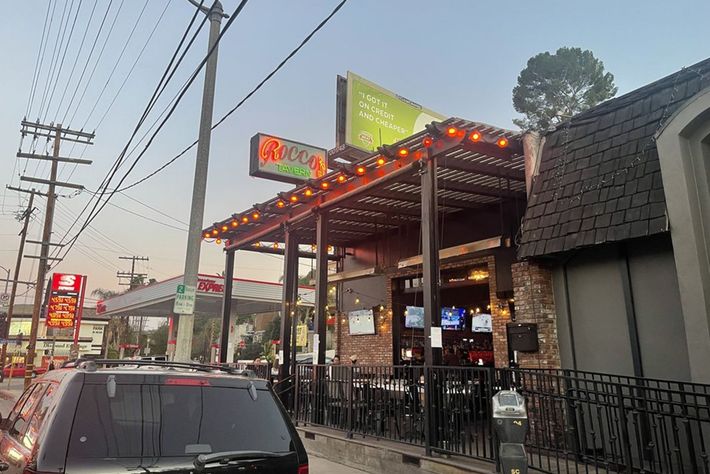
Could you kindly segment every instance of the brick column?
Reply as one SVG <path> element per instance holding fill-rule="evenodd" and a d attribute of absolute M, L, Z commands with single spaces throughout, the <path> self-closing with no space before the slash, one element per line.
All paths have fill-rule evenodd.
<path fill-rule="evenodd" d="M 554 301 L 551 269 L 542 264 L 531 261 L 523 261 L 512 265 L 516 322 L 523 323 L 537 323 L 539 349 L 538 353 L 518 353 L 518 362 L 522 368 L 560 368 L 560 355 L 558 341 L 555 306 Z"/>

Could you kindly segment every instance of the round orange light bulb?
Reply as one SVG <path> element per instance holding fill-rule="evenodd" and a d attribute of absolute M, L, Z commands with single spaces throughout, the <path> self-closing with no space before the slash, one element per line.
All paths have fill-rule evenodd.
<path fill-rule="evenodd" d="M 214 236 L 218 235 L 219 231 L 217 229 L 213 229 L 212 231 L 212 235 L 216 235 Z"/>
<path fill-rule="evenodd" d="M 507 138 L 503 137 L 502 137 L 497 140 L 497 145 L 501 148 L 505 148 L 508 144 L 508 142 Z"/>
<path fill-rule="evenodd" d="M 376 162 L 378 166 L 381 166 L 385 164 L 386 163 L 386 159 L 385 161 L 384 157 L 379 157 Z"/>
<path fill-rule="evenodd" d="M 329 182 L 325 181 L 323 181 L 320 186 L 321 186 L 322 189 L 328 189 L 330 185 Z"/>
<path fill-rule="evenodd" d="M 249 219 L 247 216 L 243 216 L 242 218 L 242 222 L 244 223 L 248 223 Z"/>
<path fill-rule="evenodd" d="M 304 191 L 304 195 L 308 197 L 309 197 L 313 195 L 313 190 L 312 190 L 309 188 L 308 188 Z"/>
<path fill-rule="evenodd" d="M 471 141 L 476 142 L 480 141 L 481 137 L 481 135 L 479 132 L 475 131 L 471 133 L 470 137 L 469 137 Z"/>
<path fill-rule="evenodd" d="M 433 144 L 433 140 L 432 138 L 427 136 L 422 140 L 422 144 L 423 146 L 428 148 L 429 147 Z"/>
<path fill-rule="evenodd" d="M 298 202 L 298 196 L 294 195 L 290 196 L 290 201 L 296 203 L 294 202 Z"/>
<path fill-rule="evenodd" d="M 343 183 L 347 180 L 346 176 L 341 174 L 341 175 L 338 176 L 337 180 L 339 183 Z"/>
<path fill-rule="evenodd" d="M 258 212 L 254 212 L 252 215 L 252 217 L 255 221 L 256 220 L 260 218 L 260 214 Z"/>
<path fill-rule="evenodd" d="M 282 200 L 278 200 L 280 201 L 277 201 L 276 205 L 278 208 L 282 208 L 286 205 L 285 204 Z"/>
<path fill-rule="evenodd" d="M 202 236 L 206 239 L 211 237 L 209 236 L 211 236 L 209 232 L 207 232 Z"/>
<path fill-rule="evenodd" d="M 218 238 L 218 239 L 215 240 L 215 242 L 218 246 L 219 245 L 222 243 L 222 240 Z"/>
<path fill-rule="evenodd" d="M 238 222 L 236 220 L 232 220 L 231 223 L 231 225 L 233 228 L 238 226 Z"/>
<path fill-rule="evenodd" d="M 363 166 L 359 166 L 356 168 L 356 172 L 358 175 L 362 175 L 365 174 L 366 170 L 367 169 Z"/>
<path fill-rule="evenodd" d="M 457 136 L 456 135 L 458 131 L 455 127 L 449 127 L 447 130 L 447 135 L 451 137 Z"/>
<path fill-rule="evenodd" d="M 223 232 L 226 232 L 228 230 L 228 226 L 227 225 L 223 225 L 221 229 L 222 229 Z"/>
<path fill-rule="evenodd" d="M 406 148 L 400 148 L 397 153 L 400 157 L 407 157 L 409 154 L 409 150 Z"/>

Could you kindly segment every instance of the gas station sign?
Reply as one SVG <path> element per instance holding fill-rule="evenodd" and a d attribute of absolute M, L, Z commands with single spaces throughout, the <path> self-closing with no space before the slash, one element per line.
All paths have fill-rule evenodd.
<path fill-rule="evenodd" d="M 319 179 L 328 172 L 327 150 L 325 149 L 285 139 L 271 135 L 258 133 L 250 140 L 250 175 L 279 181 L 297 184 L 312 179 Z"/>
<path fill-rule="evenodd" d="M 86 279 L 84 275 L 56 273 L 52 277 L 46 319 L 46 326 L 54 328 L 73 328 L 78 314 L 83 304 L 83 291 Z"/>

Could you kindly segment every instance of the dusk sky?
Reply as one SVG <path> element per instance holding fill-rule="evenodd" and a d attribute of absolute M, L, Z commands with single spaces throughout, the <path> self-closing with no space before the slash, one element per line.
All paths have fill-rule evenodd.
<path fill-rule="evenodd" d="M 325 28 L 259 92 L 213 133 L 205 221 L 206 225 L 272 197 L 290 185 L 248 176 L 249 138 L 260 131 L 331 149 L 335 142 L 335 79 L 349 70 L 440 113 L 512 128 L 515 115 L 510 95 L 518 74 L 531 56 L 567 45 L 591 50 L 615 76 L 620 95 L 708 57 L 710 4 L 707 0 L 666 2 L 656 0 L 575 2 L 559 1 L 514 2 L 350 0 Z M 91 0 L 56 0 L 55 18 L 36 94 L 42 96 L 54 38 L 63 7 L 83 3 L 45 121 L 63 121 L 63 126 L 96 130 L 95 145 L 85 151 L 65 142 L 60 155 L 88 158 L 95 163 L 73 170 L 73 166 L 61 167 L 60 181 L 78 182 L 94 192 L 126 143 L 195 9 L 187 0 L 149 0 L 123 56 L 119 55 L 147 0 L 98 0 L 72 82 L 68 84 L 69 74 L 94 4 Z M 130 269 L 118 256 L 139 255 L 151 258 L 138 269 L 159 280 L 182 274 L 195 158 L 194 150 L 151 179 L 110 201 L 123 209 L 108 205 L 56 270 L 89 275 L 89 291 L 97 287 L 118 289 L 116 271 Z M 26 111 L 48 0 L 24 0 L 4 9 L 0 22 L 0 61 L 4 66 L 0 96 L 0 157 L 4 162 L 0 174 L 0 266 L 14 268 L 21 227 L 14 215 L 26 206 L 27 196 L 5 190 L 4 184 L 19 185 L 18 173 L 48 178 L 49 166 L 16 159 L 20 122 Z M 251 0 L 220 43 L 215 112 L 216 121 L 271 71 L 339 2 L 332 0 Z M 199 77 L 162 132 L 123 184 L 131 183 L 162 165 L 197 137 L 203 76 Z M 282 257 L 237 253 L 236 277 L 277 281 L 282 272 Z M 147 128 L 172 98 L 206 52 L 206 27 L 143 129 Z M 60 241 L 89 198 L 89 193 L 59 199 L 53 241 Z M 100 21 L 110 3 L 106 23 L 86 72 L 85 80 L 99 58 L 91 83 L 78 88 L 77 112 L 64 113 Z M 223 253 L 217 245 L 202 247 L 201 272 L 215 274 L 223 270 Z M 168 6 L 140 60 L 104 121 L 98 124 L 169 1 Z M 31 239 L 40 240 L 45 200 L 41 198 L 29 234 Z M 36 279 L 36 261 L 24 259 L 20 280 Z M 98 55 L 115 14 L 119 13 L 102 55 Z M 36 99 L 27 119 L 36 120 L 40 105 Z M 232 13 L 239 1 L 223 0 L 225 11 Z M 40 249 L 28 244 L 25 254 L 37 254 Z M 30 293 L 18 298 L 18 303 L 31 302 Z M 302 274 L 311 266 L 302 260 Z M 64 104 L 59 101 L 66 88 Z"/>

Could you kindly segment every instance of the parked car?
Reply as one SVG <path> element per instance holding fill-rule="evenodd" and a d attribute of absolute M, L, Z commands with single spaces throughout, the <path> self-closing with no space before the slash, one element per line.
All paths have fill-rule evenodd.
<path fill-rule="evenodd" d="M 159 368 L 123 367 L 133 361 L 83 361 L 75 368 L 57 369 L 35 379 L 0 425 L 0 471 L 11 473 L 63 473 L 194 472 L 308 473 L 308 457 L 295 429 L 282 405 L 274 395 L 268 382 L 217 370 L 211 366 L 175 364 Z M 114 367 L 100 368 L 108 362 Z"/>
<path fill-rule="evenodd" d="M 11 373 L 13 378 L 24 377 L 25 371 L 25 363 L 15 363 L 13 364 L 6 364 L 3 369 L 3 378 L 9 378 Z M 33 374 L 34 376 L 43 374 L 47 371 L 47 367 L 38 366 L 33 368 Z"/>

